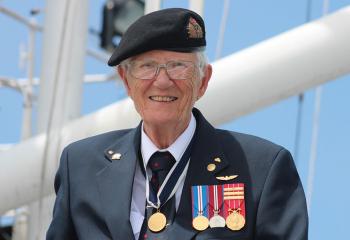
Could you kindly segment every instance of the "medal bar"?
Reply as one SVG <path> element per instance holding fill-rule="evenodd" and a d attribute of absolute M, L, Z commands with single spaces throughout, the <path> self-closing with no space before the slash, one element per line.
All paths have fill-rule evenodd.
<path fill-rule="evenodd" d="M 240 183 L 236 183 L 238 184 L 225 184 L 224 187 L 224 215 L 226 219 L 226 226 L 233 231 L 237 231 L 241 229 L 245 226 L 245 213 L 244 190 L 244 184 Z"/>
<path fill-rule="evenodd" d="M 192 202 L 193 210 L 192 208 L 193 214 L 193 219 L 192 224 L 195 229 L 199 231 L 202 231 L 208 228 L 209 224 L 209 221 L 207 217 L 208 215 L 206 210 L 207 208 L 208 203 L 207 194 L 207 186 L 192 186 Z"/>
<path fill-rule="evenodd" d="M 210 185 L 209 187 L 208 185 L 209 195 L 209 217 L 210 215 L 209 225 L 211 228 L 220 227 L 225 227 L 226 223 L 224 218 L 220 215 L 222 206 L 223 204 L 223 186 L 221 185 Z"/>

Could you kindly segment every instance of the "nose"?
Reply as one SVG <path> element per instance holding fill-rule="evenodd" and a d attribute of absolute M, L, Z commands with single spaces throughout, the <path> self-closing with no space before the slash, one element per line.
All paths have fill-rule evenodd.
<path fill-rule="evenodd" d="M 155 79 L 153 83 L 154 85 L 155 86 L 161 89 L 165 89 L 170 87 L 174 84 L 172 80 L 169 77 L 166 71 L 166 69 L 165 67 L 161 67 L 160 69 L 159 67 L 158 73 L 155 77 Z"/>

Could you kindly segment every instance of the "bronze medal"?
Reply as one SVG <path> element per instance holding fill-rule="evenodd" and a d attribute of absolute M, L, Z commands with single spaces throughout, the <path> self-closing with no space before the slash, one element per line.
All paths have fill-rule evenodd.
<path fill-rule="evenodd" d="M 195 229 L 199 231 L 202 231 L 208 228 L 209 224 L 209 222 L 208 218 L 202 215 L 201 215 L 197 216 L 197 217 L 193 219 L 192 224 Z"/>
<path fill-rule="evenodd" d="M 164 229 L 166 225 L 166 216 L 162 213 L 158 211 L 159 212 L 155 212 L 157 213 L 152 214 L 148 220 L 148 228 L 153 232 L 158 232 Z"/>
<path fill-rule="evenodd" d="M 226 224 L 228 228 L 234 231 L 235 231 L 239 230 L 243 228 L 245 224 L 245 220 L 244 216 L 239 213 L 235 211 L 234 210 L 226 219 Z"/>

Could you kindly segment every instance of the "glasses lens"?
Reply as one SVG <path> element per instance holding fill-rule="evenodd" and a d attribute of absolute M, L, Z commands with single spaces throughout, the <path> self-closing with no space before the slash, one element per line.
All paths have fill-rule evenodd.
<path fill-rule="evenodd" d="M 171 61 L 167 63 L 167 72 L 170 78 L 173 79 L 186 79 L 191 78 L 194 70 L 194 65 L 192 62 L 182 61 Z"/>
<path fill-rule="evenodd" d="M 158 65 L 156 62 L 152 61 L 133 61 L 130 67 L 130 71 L 131 75 L 137 78 L 142 79 L 150 79 L 154 78 L 155 74 L 157 70 Z"/>

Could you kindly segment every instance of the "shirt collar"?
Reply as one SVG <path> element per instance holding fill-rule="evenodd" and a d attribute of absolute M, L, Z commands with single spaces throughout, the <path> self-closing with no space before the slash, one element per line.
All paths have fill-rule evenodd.
<path fill-rule="evenodd" d="M 141 141 L 141 152 L 144 164 L 144 166 L 147 166 L 147 164 L 151 156 L 157 151 L 168 151 L 172 154 L 176 161 L 180 160 L 182 156 L 190 142 L 194 134 L 196 127 L 196 123 L 195 118 L 191 112 L 191 117 L 190 122 L 188 126 L 185 130 L 168 148 L 164 149 L 158 149 L 157 147 L 147 135 L 144 131 L 143 124 L 142 122 Z"/>

